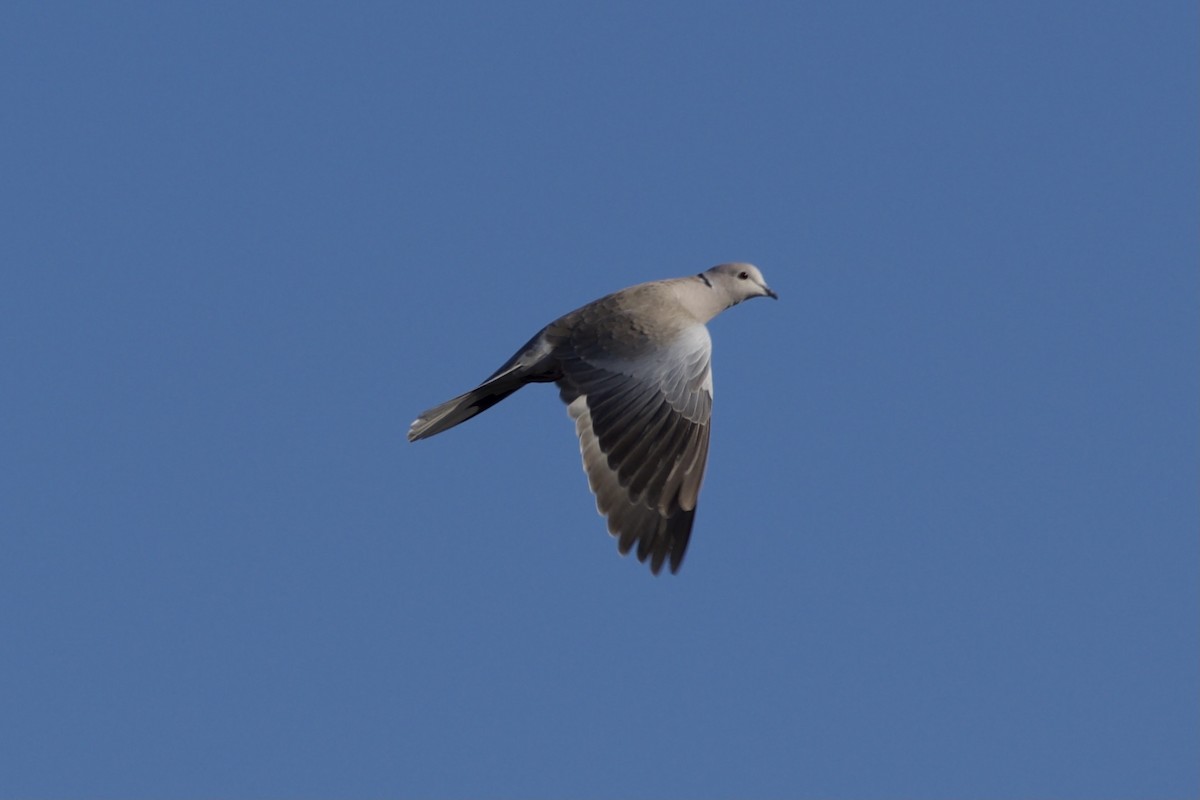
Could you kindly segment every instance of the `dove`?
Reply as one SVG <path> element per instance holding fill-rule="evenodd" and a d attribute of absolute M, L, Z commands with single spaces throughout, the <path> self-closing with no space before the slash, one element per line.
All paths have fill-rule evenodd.
<path fill-rule="evenodd" d="M 419 414 L 406 435 L 410 442 L 432 437 L 479 414 L 530 383 L 555 383 L 576 427 L 584 470 L 598 507 L 623 556 L 634 550 L 656 576 L 667 562 L 672 573 L 678 572 L 689 542 L 708 453 L 713 395 L 710 336 L 705 324 L 726 309 L 753 297 L 779 298 L 752 263 L 724 263 L 692 276 L 644 283 L 610 294 L 571 312 L 545 326 L 478 387 Z"/>

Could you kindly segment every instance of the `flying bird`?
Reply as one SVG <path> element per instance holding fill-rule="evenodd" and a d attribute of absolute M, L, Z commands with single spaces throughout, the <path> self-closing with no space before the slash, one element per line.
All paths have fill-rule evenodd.
<path fill-rule="evenodd" d="M 606 296 L 569 313 L 544 327 L 477 388 L 421 413 L 408 430 L 409 442 L 427 438 L 457 425 L 487 409 L 529 383 L 555 383 L 576 427 L 584 468 L 598 507 L 623 556 L 636 546 L 637 557 L 657 575 L 667 561 L 672 573 L 678 571 L 688 544 L 707 458 L 712 401 L 711 340 L 705 324 L 724 310 L 752 297 L 777 297 L 754 264 L 726 262 L 693 276 L 640 284 Z"/>

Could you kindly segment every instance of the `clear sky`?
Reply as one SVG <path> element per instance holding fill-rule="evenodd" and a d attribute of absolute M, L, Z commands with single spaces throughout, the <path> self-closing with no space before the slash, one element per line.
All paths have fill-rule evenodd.
<path fill-rule="evenodd" d="M 5 3 L 0 11 L 0 256 L 0 795 L 7 797 L 1182 798 L 1200 794 L 1200 327 L 1198 7 L 1190 2 L 645 3 L 255 3 Z M 618 553 L 588 492 L 570 422 L 552 386 L 532 386 L 458 429 L 410 446 L 404 433 L 417 412 L 475 385 L 550 319 L 612 290 L 730 260 L 755 261 L 782 299 L 741 304 L 712 323 L 716 392 L 711 459 L 688 557 L 679 574 L 658 576 Z"/>

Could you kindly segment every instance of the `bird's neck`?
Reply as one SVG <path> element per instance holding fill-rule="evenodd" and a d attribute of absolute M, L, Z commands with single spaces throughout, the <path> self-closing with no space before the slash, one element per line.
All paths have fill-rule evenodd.
<path fill-rule="evenodd" d="M 711 281 L 707 275 L 701 274 L 688 278 L 682 278 L 672 282 L 672 287 L 675 291 L 681 305 L 698 323 L 705 324 L 720 313 L 738 302 L 718 283 Z"/>

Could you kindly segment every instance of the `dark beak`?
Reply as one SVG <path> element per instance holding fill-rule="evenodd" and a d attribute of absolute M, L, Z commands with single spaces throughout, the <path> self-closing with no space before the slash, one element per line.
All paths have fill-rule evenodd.
<path fill-rule="evenodd" d="M 778 299 L 778 295 L 772 290 L 768 287 L 764 286 L 764 289 L 767 296 L 773 299 Z"/>

